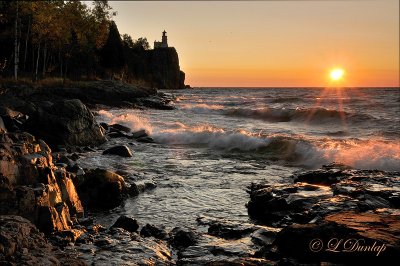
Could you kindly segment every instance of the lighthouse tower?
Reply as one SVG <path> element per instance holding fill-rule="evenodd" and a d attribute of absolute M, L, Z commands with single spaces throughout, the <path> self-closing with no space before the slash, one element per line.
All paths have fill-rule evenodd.
<path fill-rule="evenodd" d="M 162 41 L 160 42 L 156 41 L 154 42 L 154 46 L 155 50 L 157 48 L 167 48 L 168 46 L 166 32 L 165 30 L 161 33 L 163 33 L 162 37 Z"/>

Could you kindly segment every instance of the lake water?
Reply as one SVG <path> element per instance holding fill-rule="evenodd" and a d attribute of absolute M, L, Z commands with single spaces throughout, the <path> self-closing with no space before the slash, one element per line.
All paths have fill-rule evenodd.
<path fill-rule="evenodd" d="M 90 168 L 97 167 L 124 172 L 127 182 L 156 182 L 157 188 L 128 200 L 112 214 L 100 217 L 101 222 L 109 224 L 120 214 L 130 215 L 138 220 L 140 224 L 150 223 L 170 227 L 180 226 L 196 228 L 196 218 L 202 216 L 241 222 L 249 222 L 245 205 L 249 199 L 246 188 L 253 182 L 285 183 L 295 171 L 317 168 L 332 162 L 339 162 L 361 169 L 400 170 L 400 89 L 370 89 L 354 88 L 350 89 L 282 88 L 251 89 L 231 88 L 201 88 L 174 92 L 176 110 L 136 110 L 122 109 L 100 110 L 97 120 L 101 122 L 125 124 L 133 130 L 146 129 L 156 142 L 151 144 L 139 143 L 127 144 L 133 140 L 121 138 L 112 140 L 103 147 L 122 143 L 130 146 L 134 154 L 132 158 L 101 155 L 101 151 L 91 153 L 79 160 L 81 166 Z"/>

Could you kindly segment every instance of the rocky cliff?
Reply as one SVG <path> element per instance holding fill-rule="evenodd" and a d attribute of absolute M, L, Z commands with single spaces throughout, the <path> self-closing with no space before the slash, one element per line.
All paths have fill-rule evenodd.
<path fill-rule="evenodd" d="M 181 89 L 185 88 L 185 73 L 180 70 L 179 59 L 178 54 L 175 48 L 170 47 L 168 48 L 160 48 L 152 50 L 146 50 L 139 48 L 133 48 L 126 51 L 128 70 L 128 80 L 139 80 L 145 82 L 147 86 L 154 87 L 158 89 Z"/>

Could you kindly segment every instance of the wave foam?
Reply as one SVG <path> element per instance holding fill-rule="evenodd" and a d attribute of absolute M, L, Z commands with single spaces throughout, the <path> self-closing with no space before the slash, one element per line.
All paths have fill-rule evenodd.
<path fill-rule="evenodd" d="M 109 124 L 122 124 L 130 128 L 131 128 L 132 131 L 145 130 L 150 134 L 154 131 L 148 119 L 131 113 L 127 114 L 114 115 L 113 113 L 105 110 L 101 110 L 97 113 L 102 117 L 100 118 Z"/>
<path fill-rule="evenodd" d="M 370 120 L 374 120 L 375 118 L 369 115 L 363 114 L 355 114 L 343 111 L 333 110 L 321 108 L 301 109 L 269 108 L 252 109 L 242 108 L 235 108 L 233 109 L 229 109 L 224 112 L 225 115 L 235 116 L 249 118 L 266 120 L 272 122 L 288 122 L 292 121 L 319 122 L 326 122 L 334 120 L 351 120 L 355 122 L 360 121 Z"/>

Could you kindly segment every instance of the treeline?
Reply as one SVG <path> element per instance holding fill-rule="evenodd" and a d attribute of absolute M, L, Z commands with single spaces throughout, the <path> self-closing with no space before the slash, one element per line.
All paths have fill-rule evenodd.
<path fill-rule="evenodd" d="M 0 77 L 30 78 L 34 81 L 48 77 L 57 77 L 76 80 L 102 78 L 131 79 L 141 74 L 133 71 L 140 68 L 140 62 L 127 58 L 150 48 L 146 38 L 140 38 L 135 42 L 127 33 L 121 37 L 116 25 L 112 20 L 115 14 L 107 1 L 95 1 L 89 6 L 79 1 L 0 1 Z"/>

